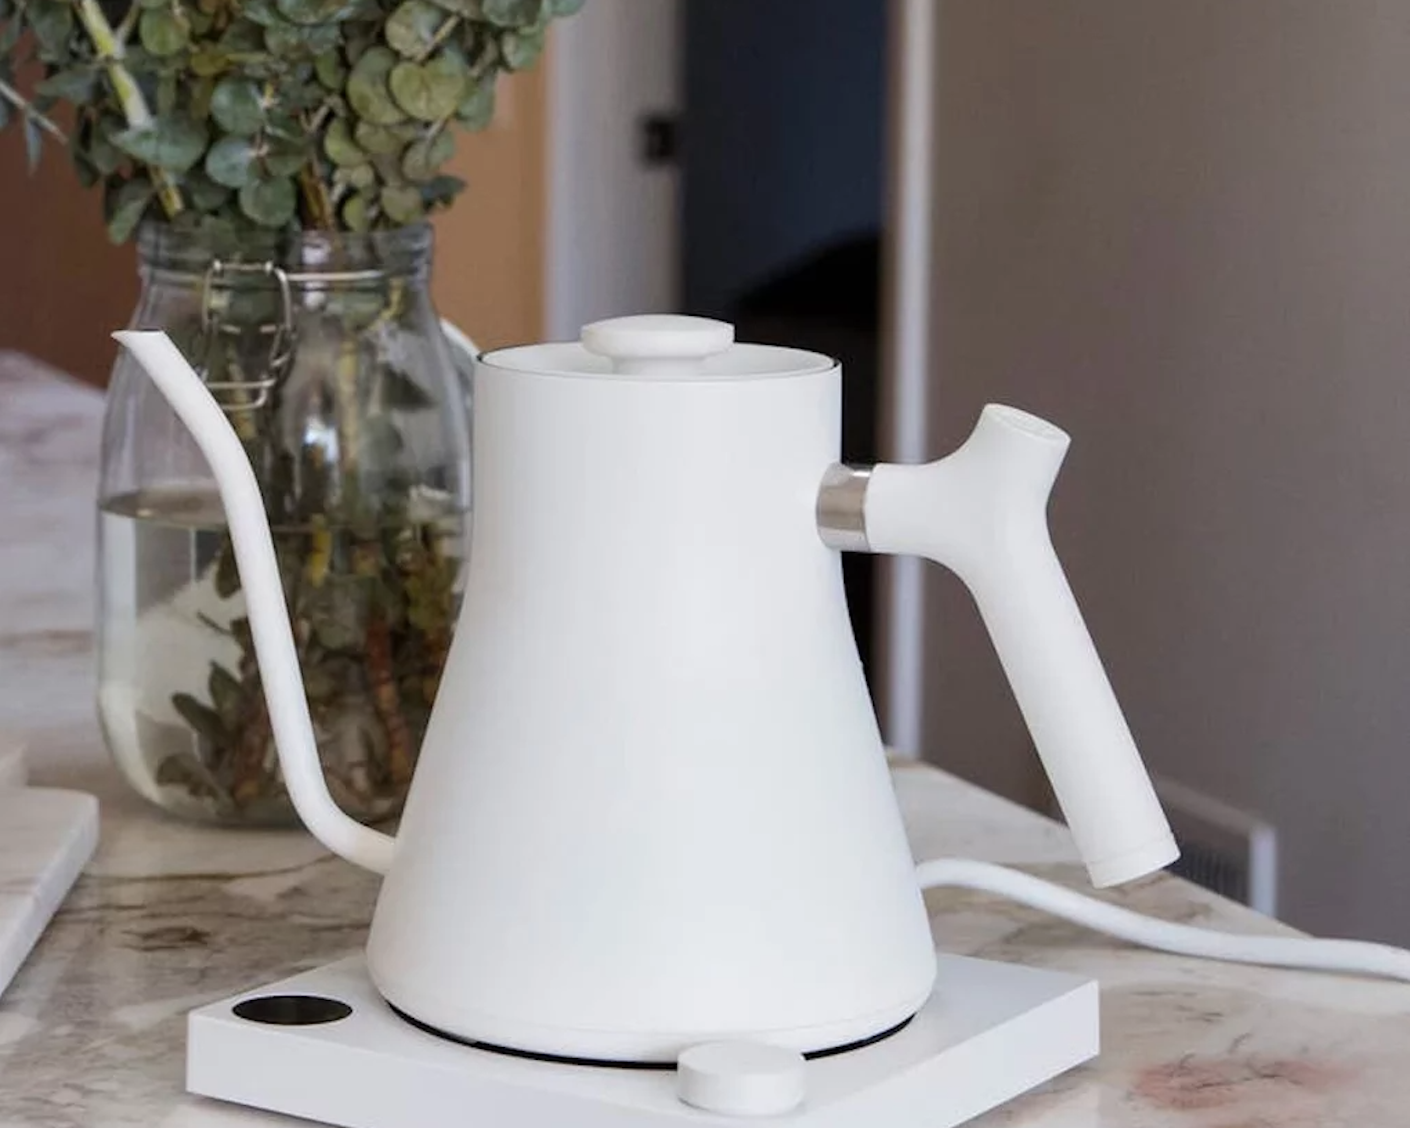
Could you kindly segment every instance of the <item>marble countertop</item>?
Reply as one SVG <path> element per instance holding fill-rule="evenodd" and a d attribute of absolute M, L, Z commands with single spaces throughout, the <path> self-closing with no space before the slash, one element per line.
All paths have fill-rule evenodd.
<path fill-rule="evenodd" d="M 13 354 L 0 354 L 0 732 L 26 742 L 33 782 L 93 791 L 103 805 L 100 852 L 0 1004 L 0 1128 L 200 1126 L 293 1123 L 188 1097 L 182 1092 L 184 1016 L 193 1007 L 359 950 L 373 905 L 376 879 L 332 857 L 301 832 L 234 832 L 190 827 L 157 814 L 126 789 L 108 763 L 93 718 L 91 569 L 93 517 L 101 401 L 97 395 Z M 1410 985 L 1210 963 L 1140 951 L 983 894 L 944 889 L 928 896 L 937 941 L 947 950 L 1081 973 L 1101 980 L 1104 1049 L 1100 1059 L 973 1123 L 980 1128 L 1392 1128 L 1410 1120 Z M 894 776 L 917 858 L 956 855 L 1007 863 L 1081 889 L 1085 879 L 1064 828 L 931 768 L 902 764 Z M 1237 931 L 1287 932 L 1282 926 L 1166 875 L 1107 895 L 1140 912 Z"/>

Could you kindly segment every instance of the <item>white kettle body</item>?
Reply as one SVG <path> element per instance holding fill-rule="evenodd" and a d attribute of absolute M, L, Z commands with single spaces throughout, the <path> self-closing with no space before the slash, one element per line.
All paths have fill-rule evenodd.
<path fill-rule="evenodd" d="M 368 946 L 369 971 L 385 999 L 415 1021 L 460 1039 L 544 1055 L 604 1061 L 671 1061 L 689 1044 L 741 1036 L 810 1052 L 865 1040 L 905 1022 L 933 990 L 933 943 L 845 608 L 837 547 L 924 553 L 949 564 L 973 590 L 1095 881 L 1109 885 L 1168 863 L 1175 846 L 1047 539 L 1043 508 L 1068 440 L 1059 430 L 1014 410 L 990 408 L 968 444 L 938 464 L 857 473 L 838 466 L 842 372 L 832 359 L 791 349 L 733 345 L 730 327 L 697 319 L 645 317 L 590 325 L 582 343 L 505 349 L 481 357 L 475 377 L 474 540 L 464 605 L 396 841 L 343 817 L 322 785 L 254 477 L 214 402 L 161 334 L 123 334 L 206 450 L 227 507 L 286 780 L 299 812 L 329 847 L 385 875 Z"/>
<path fill-rule="evenodd" d="M 677 380 L 554 372 L 554 346 L 489 354 L 477 369 L 474 546 L 464 607 L 369 944 L 370 973 L 386 998 L 432 1026 L 471 1038 L 573 1056 L 622 1059 L 670 1056 L 692 1043 L 747 1031 L 807 1051 L 859 1040 L 907 1019 L 930 993 L 934 972 L 932 942 L 842 596 L 840 557 L 818 538 L 813 510 L 819 479 L 838 456 L 840 373 L 835 364 L 789 350 L 751 349 L 752 374 Z"/>

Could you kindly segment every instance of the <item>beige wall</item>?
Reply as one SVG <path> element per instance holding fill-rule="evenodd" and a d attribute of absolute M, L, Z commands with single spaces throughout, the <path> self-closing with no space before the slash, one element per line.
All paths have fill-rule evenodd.
<path fill-rule="evenodd" d="M 133 247 L 112 247 L 104 231 L 99 194 L 79 188 L 65 150 L 47 141 L 37 175 L 27 176 L 22 131 L 13 124 L 0 133 L 0 263 L 0 349 L 21 349 L 92 383 L 105 383 L 115 347 L 107 334 L 126 323 L 136 302 L 137 282 Z"/>
<path fill-rule="evenodd" d="M 939 451 L 963 434 L 983 400 L 1008 400 L 1054 418 L 1075 436 L 1052 509 L 1056 540 L 1149 763 L 1167 775 L 1265 813 L 1281 833 L 1284 915 L 1310 928 L 1410 941 L 1410 900 L 1403 896 L 1410 821 L 1410 6 L 1396 0 L 1061 0 L 946 0 L 940 36 L 933 444 Z M 1013 794 L 1037 801 L 1042 793 L 1018 718 L 971 608 L 953 583 L 935 581 L 930 602 L 927 729 L 932 756 Z"/>
<path fill-rule="evenodd" d="M 545 169 L 547 136 L 544 63 L 532 70 L 500 81 L 495 122 L 483 132 L 461 135 L 448 171 L 469 182 L 458 202 L 436 220 L 437 241 L 432 295 L 441 314 L 456 322 L 484 348 L 539 340 L 542 332 L 544 296 Z"/>

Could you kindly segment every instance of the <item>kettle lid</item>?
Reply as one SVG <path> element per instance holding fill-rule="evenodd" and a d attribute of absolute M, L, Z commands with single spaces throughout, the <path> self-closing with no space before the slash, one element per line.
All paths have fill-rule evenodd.
<path fill-rule="evenodd" d="M 773 346 L 735 343 L 734 326 L 726 321 L 682 315 L 646 314 L 601 320 L 582 327 L 580 342 L 538 344 L 500 349 L 485 353 L 479 360 L 488 366 L 549 375 L 628 378 L 638 380 L 734 380 L 801 375 L 832 370 L 838 362 L 823 354 Z"/>

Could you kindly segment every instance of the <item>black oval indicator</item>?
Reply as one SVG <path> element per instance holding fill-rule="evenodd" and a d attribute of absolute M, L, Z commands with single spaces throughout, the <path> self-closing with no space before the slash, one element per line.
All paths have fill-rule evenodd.
<path fill-rule="evenodd" d="M 352 1015 L 352 1008 L 341 1000 L 311 995 L 270 995 L 247 999 L 235 1005 L 233 1011 L 236 1016 L 249 1021 L 270 1025 L 289 1026 L 304 1026 L 324 1024 L 339 1021 Z"/>

